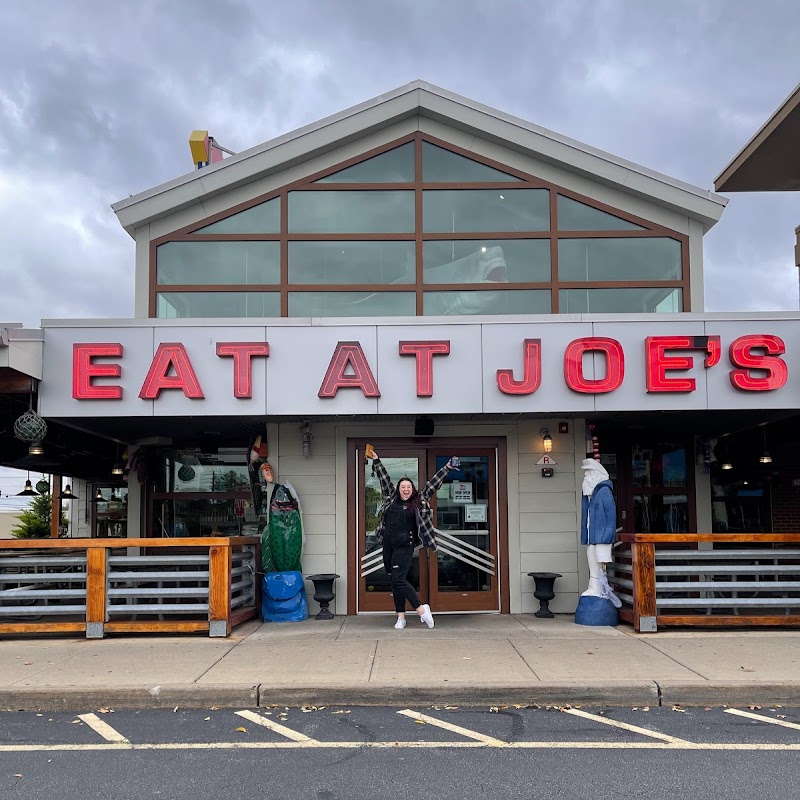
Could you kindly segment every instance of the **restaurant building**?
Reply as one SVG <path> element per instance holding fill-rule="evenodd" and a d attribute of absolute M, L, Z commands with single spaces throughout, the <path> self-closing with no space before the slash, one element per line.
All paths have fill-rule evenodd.
<path fill-rule="evenodd" d="M 537 610 L 531 571 L 559 572 L 552 611 L 573 612 L 589 575 L 580 542 L 581 459 L 596 452 L 614 481 L 621 534 L 767 533 L 799 530 L 796 457 L 800 350 L 797 313 L 705 313 L 702 238 L 724 212 L 724 198 L 419 81 L 113 204 L 120 223 L 135 242 L 135 318 L 43 321 L 39 331 L 8 327 L 0 361 L 6 384 L 34 377 L 36 408 L 60 439 L 78 490 L 76 533 L 91 536 L 196 537 L 256 533 L 244 461 L 251 440 L 262 433 L 278 480 L 294 486 L 302 507 L 305 536 L 303 573 L 337 573 L 336 614 L 390 612 L 393 606 L 374 533 L 379 486 L 363 453 L 371 442 L 395 479 L 407 475 L 420 485 L 455 454 L 462 462 L 436 496 L 437 553 L 422 552 L 412 576 L 436 612 L 526 613 Z M 5 464 L 41 464 L 6 437 Z"/>

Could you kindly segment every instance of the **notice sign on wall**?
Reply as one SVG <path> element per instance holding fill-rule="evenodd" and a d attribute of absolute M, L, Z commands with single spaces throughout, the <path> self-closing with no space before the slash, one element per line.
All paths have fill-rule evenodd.
<path fill-rule="evenodd" d="M 454 503 L 469 504 L 473 503 L 473 487 L 471 483 L 454 481 L 450 485 L 450 498 Z"/>

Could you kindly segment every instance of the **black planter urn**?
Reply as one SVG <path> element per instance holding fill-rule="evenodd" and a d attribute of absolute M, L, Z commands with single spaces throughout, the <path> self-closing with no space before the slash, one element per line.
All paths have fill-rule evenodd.
<path fill-rule="evenodd" d="M 320 604 L 320 611 L 316 614 L 315 619 L 320 620 L 330 620 L 334 619 L 334 615 L 329 609 L 329 604 L 335 597 L 333 586 L 335 580 L 340 577 L 338 574 L 330 573 L 308 575 L 308 578 L 314 583 L 314 592 L 313 599 Z"/>
<path fill-rule="evenodd" d="M 549 609 L 549 603 L 555 596 L 554 583 L 557 578 L 562 577 L 560 573 L 546 572 L 531 572 L 527 574 L 534 579 L 535 583 L 534 597 L 540 602 L 540 609 L 534 614 L 538 618 L 554 618 L 554 614 Z"/>

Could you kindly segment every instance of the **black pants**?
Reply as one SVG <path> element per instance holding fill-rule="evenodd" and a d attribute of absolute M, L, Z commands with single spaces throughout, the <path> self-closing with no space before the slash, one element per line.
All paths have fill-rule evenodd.
<path fill-rule="evenodd" d="M 408 534 L 401 535 L 385 535 L 383 543 L 383 561 L 386 572 L 390 577 L 396 613 L 403 613 L 406 609 L 406 600 L 414 610 L 421 605 L 419 597 L 407 578 L 412 562 L 414 549 Z"/>

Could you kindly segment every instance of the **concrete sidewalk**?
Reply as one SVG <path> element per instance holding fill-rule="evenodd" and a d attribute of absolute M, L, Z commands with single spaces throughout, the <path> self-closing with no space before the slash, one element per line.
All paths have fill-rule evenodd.
<path fill-rule="evenodd" d="M 395 632 L 391 616 L 338 617 L 330 622 L 312 620 L 293 624 L 244 623 L 226 640 L 196 636 L 130 636 L 91 640 L 63 637 L 35 638 L 17 637 L 0 640 L 0 709 L 88 709 L 100 707 L 250 707 L 261 705 L 472 704 L 655 706 L 661 704 L 701 705 L 800 704 L 800 630 L 669 631 L 646 635 L 635 634 L 630 627 L 592 628 L 575 625 L 569 614 L 542 621 L 531 615 L 499 616 L 493 615 L 437 616 L 433 631 L 411 616 L 406 630 Z"/>

